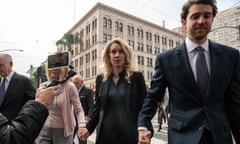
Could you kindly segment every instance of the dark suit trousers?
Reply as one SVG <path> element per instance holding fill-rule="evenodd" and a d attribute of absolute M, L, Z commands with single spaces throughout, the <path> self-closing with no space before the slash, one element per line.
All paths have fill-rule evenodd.
<path fill-rule="evenodd" d="M 201 138 L 199 144 L 213 144 L 213 141 L 211 132 L 209 130 L 205 129 Z"/>

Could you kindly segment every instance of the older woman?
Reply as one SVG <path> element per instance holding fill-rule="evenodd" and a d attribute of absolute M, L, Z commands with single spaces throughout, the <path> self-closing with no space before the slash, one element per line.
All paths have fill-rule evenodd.
<path fill-rule="evenodd" d="M 96 140 L 96 144 L 137 144 L 137 118 L 145 96 L 146 94 L 146 88 L 144 78 L 141 72 L 136 72 L 134 69 L 132 55 L 132 49 L 121 39 L 116 38 L 109 42 L 106 46 L 103 51 L 104 73 L 105 74 L 97 76 L 96 81 L 96 103 L 92 114 L 89 119 L 91 119 L 87 125 L 88 132 L 81 136 L 83 139 L 84 135 L 86 137 L 93 132 L 96 127 L 98 127 L 97 132 Z"/>
<path fill-rule="evenodd" d="M 58 94 L 52 105 L 48 106 L 49 111 L 49 115 L 39 136 L 36 142 L 40 144 L 72 144 L 73 142 L 73 133 L 75 125 L 74 112 L 75 112 L 77 117 L 79 128 L 80 129 L 84 129 L 85 125 L 84 114 L 79 98 L 77 90 L 74 84 L 70 81 L 66 81 L 65 83 L 61 84 L 59 93 Z M 52 69 L 46 70 L 47 74 L 49 80 L 57 80 L 61 81 L 62 80 L 66 77 L 68 70 L 68 68 L 54 68 L 56 69 Z M 45 83 L 41 84 L 41 86 L 42 86 L 46 85 L 46 81 Z"/>

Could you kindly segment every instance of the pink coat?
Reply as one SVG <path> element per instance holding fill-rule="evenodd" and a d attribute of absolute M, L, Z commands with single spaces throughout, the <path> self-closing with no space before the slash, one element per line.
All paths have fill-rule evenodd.
<path fill-rule="evenodd" d="M 72 82 L 68 81 L 61 85 L 60 92 L 61 93 L 56 96 L 56 104 L 51 105 L 48 107 L 49 111 L 49 115 L 46 121 L 44 126 L 46 127 L 53 128 L 64 128 L 64 137 L 66 137 L 72 134 L 76 125 L 74 115 L 74 111 L 75 111 L 78 121 L 79 128 L 80 127 L 85 127 L 85 120 L 84 113 L 78 94 L 78 92 L 75 86 Z"/>

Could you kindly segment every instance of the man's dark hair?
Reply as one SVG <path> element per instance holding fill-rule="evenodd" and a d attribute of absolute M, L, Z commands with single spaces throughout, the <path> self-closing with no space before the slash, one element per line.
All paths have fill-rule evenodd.
<path fill-rule="evenodd" d="M 182 17 L 180 18 L 186 20 L 187 17 L 189 12 L 189 9 L 192 5 L 197 4 L 202 4 L 211 5 L 211 6 L 213 10 L 212 12 L 213 16 L 214 17 L 215 17 L 217 13 L 217 8 L 218 10 L 216 0 L 189 0 L 183 5 L 181 14 L 180 16 Z"/>

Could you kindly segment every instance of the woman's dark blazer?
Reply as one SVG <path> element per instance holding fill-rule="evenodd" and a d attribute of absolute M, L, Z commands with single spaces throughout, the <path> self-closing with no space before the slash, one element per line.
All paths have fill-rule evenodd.
<path fill-rule="evenodd" d="M 143 100 L 146 95 L 146 90 L 145 81 L 143 76 L 141 72 L 134 72 L 132 76 L 130 78 L 130 83 L 128 83 L 126 79 L 125 83 L 126 81 L 126 98 L 125 98 L 127 110 L 131 119 L 135 125 L 133 126 L 136 127 L 136 134 L 137 132 L 137 120 L 139 112 L 143 103 Z M 97 125 L 98 128 L 97 133 L 97 139 L 99 134 L 99 133 L 104 116 L 104 114 L 106 107 L 108 92 L 109 85 L 110 79 L 103 81 L 103 75 L 98 75 L 96 79 L 96 102 L 91 116 L 90 117 L 91 119 L 87 125 L 87 128 L 90 134 L 93 132 Z"/>

